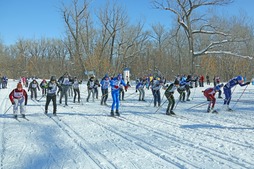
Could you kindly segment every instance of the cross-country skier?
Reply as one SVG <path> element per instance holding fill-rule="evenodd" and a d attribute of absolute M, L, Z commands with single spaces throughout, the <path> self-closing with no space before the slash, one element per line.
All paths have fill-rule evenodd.
<path fill-rule="evenodd" d="M 13 106 L 13 110 L 14 118 L 17 118 L 18 106 L 20 106 L 20 113 L 24 119 L 25 117 L 25 112 L 24 105 L 27 105 L 27 102 L 28 98 L 27 93 L 23 88 L 21 83 L 18 83 L 17 86 L 17 88 L 12 90 L 13 91 L 9 94 L 9 98 Z"/>
<path fill-rule="evenodd" d="M 95 95 L 94 91 L 94 87 L 95 83 L 94 80 L 94 76 L 91 76 L 87 83 L 87 87 L 88 95 L 86 101 L 89 102 L 89 98 L 90 98 L 92 92 L 92 99 L 94 103 L 94 93 Z"/>
<path fill-rule="evenodd" d="M 144 100 L 145 94 L 144 88 L 146 83 L 146 79 L 144 78 L 145 79 L 140 78 L 140 79 L 136 86 L 136 92 L 139 91 L 139 101 L 146 101 Z"/>
<path fill-rule="evenodd" d="M 28 91 L 31 91 L 31 99 L 35 98 L 33 99 L 37 100 L 37 88 L 40 92 L 40 88 L 38 83 L 34 77 L 32 81 L 29 85 Z"/>
<path fill-rule="evenodd" d="M 242 76 L 239 75 L 239 76 L 233 78 L 227 82 L 223 88 L 225 96 L 224 102 L 224 106 L 228 106 L 226 108 L 227 111 L 232 111 L 231 107 L 230 109 L 229 106 L 231 99 L 232 94 L 231 89 L 233 87 L 237 85 L 238 83 L 241 86 L 249 85 L 250 83 L 251 82 L 247 82 L 243 84 L 244 80 Z"/>
<path fill-rule="evenodd" d="M 161 82 L 159 77 L 158 77 L 154 79 L 153 79 L 151 88 L 152 90 L 153 95 L 154 99 L 154 106 L 155 108 L 158 102 L 158 106 L 162 105 L 161 104 L 161 99 L 160 90 L 163 85 L 164 85 L 162 80 Z"/>
<path fill-rule="evenodd" d="M 77 77 L 75 75 L 74 80 L 72 85 L 74 92 L 74 100 L 73 101 L 75 104 L 76 96 L 78 96 L 78 103 L 80 103 L 80 94 L 79 83 L 80 85 L 82 81 L 79 81 Z"/>
<path fill-rule="evenodd" d="M 56 101 L 56 94 L 58 87 L 60 90 L 61 86 L 56 82 L 56 78 L 55 76 L 51 76 L 50 80 L 47 85 L 47 94 L 46 99 L 45 110 L 45 114 L 49 113 L 48 112 L 48 106 L 51 100 L 52 100 L 53 104 L 53 115 L 56 115 L 57 106 Z"/>
<path fill-rule="evenodd" d="M 210 87 L 203 91 L 204 96 L 208 99 L 206 100 L 209 101 L 207 112 L 210 113 L 210 112 L 213 113 L 219 113 L 215 110 L 214 109 L 214 108 L 216 101 L 215 95 L 217 91 L 218 92 L 221 88 L 222 86 L 223 88 L 223 84 L 220 84 L 214 87 Z"/>
<path fill-rule="evenodd" d="M 103 78 L 100 83 L 101 85 L 102 98 L 101 99 L 101 105 L 107 105 L 106 103 L 108 96 L 108 89 L 110 86 L 109 76 L 106 74 Z"/>
<path fill-rule="evenodd" d="M 45 96 L 46 95 L 46 91 L 47 83 L 45 79 L 44 78 L 40 84 L 40 86 L 42 90 L 42 96 Z"/>
<path fill-rule="evenodd" d="M 175 107 L 175 103 L 174 94 L 173 96 L 175 89 L 176 91 L 179 85 L 179 81 L 177 79 L 173 82 L 175 83 L 172 83 L 166 88 L 165 95 L 168 101 L 168 107 L 167 105 L 166 115 L 175 115 L 175 113 L 173 111 L 174 105 Z"/>
<path fill-rule="evenodd" d="M 123 79 L 121 74 L 118 75 L 118 76 L 111 79 L 110 83 L 111 89 L 111 93 L 113 101 L 111 108 L 111 116 L 114 116 L 114 109 L 116 106 L 116 110 L 115 112 L 117 116 L 120 116 L 119 111 L 119 95 L 120 85 L 123 85 L 125 89 L 126 92 L 128 88 L 128 87 L 125 83 Z"/>
<path fill-rule="evenodd" d="M 184 102 L 185 101 L 186 91 L 185 84 L 186 86 L 186 82 L 187 81 L 184 80 L 180 81 L 179 88 L 178 86 L 177 90 L 180 95 L 179 98 L 179 102 L 180 101 Z M 175 79 L 175 80 L 179 81 L 176 79 Z"/>
<path fill-rule="evenodd" d="M 69 88 L 71 85 L 70 77 L 68 73 L 67 71 L 62 77 L 61 76 L 59 80 L 58 80 L 61 86 L 61 93 L 59 102 L 61 105 L 63 96 L 65 96 L 65 105 L 68 106 L 67 101 L 68 103 L 68 95 L 67 91 L 68 93 Z"/>

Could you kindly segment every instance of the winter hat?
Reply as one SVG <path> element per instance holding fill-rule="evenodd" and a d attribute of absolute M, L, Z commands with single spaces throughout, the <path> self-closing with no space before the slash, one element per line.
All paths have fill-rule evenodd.
<path fill-rule="evenodd" d="M 118 74 L 118 78 L 122 79 L 122 74 Z"/>
<path fill-rule="evenodd" d="M 237 81 L 242 81 L 243 79 L 243 77 L 241 76 L 237 76 Z"/>
<path fill-rule="evenodd" d="M 108 74 L 105 74 L 104 78 L 109 78 Z"/>
<path fill-rule="evenodd" d="M 22 88 L 22 84 L 20 83 L 18 83 L 17 86 L 17 88 Z"/>
<path fill-rule="evenodd" d="M 179 80 L 175 79 L 174 83 L 175 85 L 179 85 Z"/>
<path fill-rule="evenodd" d="M 55 76 L 51 76 L 50 82 L 51 81 L 56 81 L 56 77 Z"/>

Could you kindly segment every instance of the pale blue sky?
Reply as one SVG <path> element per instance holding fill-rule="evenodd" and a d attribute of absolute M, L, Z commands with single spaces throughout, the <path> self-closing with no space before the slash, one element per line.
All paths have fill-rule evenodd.
<path fill-rule="evenodd" d="M 64 23 L 59 11 L 61 0 L 0 0 L 0 40 L 6 45 L 14 44 L 19 38 L 28 39 L 39 39 L 43 37 L 48 38 L 52 38 L 54 37 L 59 38 L 63 37 L 64 31 Z M 115 0 L 125 8 L 130 18 L 131 22 L 134 22 L 140 20 L 145 20 L 145 25 L 148 29 L 152 24 L 160 23 L 166 26 L 170 26 L 172 19 L 170 12 L 153 9 L 151 5 L 150 0 Z M 216 9 L 219 13 L 230 16 L 234 15 L 238 15 L 242 12 L 253 20 L 254 20 L 254 0 L 237 0 L 232 4 Z M 107 1 L 105 0 L 92 0 L 92 8 L 97 8 L 102 5 Z M 65 3 L 69 3 L 71 0 L 64 0 Z"/>

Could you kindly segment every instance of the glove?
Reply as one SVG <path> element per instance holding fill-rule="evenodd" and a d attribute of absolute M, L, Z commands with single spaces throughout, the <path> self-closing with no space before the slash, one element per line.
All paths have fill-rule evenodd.
<path fill-rule="evenodd" d="M 27 102 L 25 102 L 25 107 L 27 104 Z"/>
<path fill-rule="evenodd" d="M 137 90 L 136 91 L 137 93 Z"/>
<path fill-rule="evenodd" d="M 251 83 L 249 82 L 244 83 L 247 85 L 248 85 Z"/>
<path fill-rule="evenodd" d="M 124 87 L 126 92 L 127 92 L 128 86 L 126 86 Z"/>
<path fill-rule="evenodd" d="M 12 105 L 15 105 L 15 102 L 13 100 Z"/>
<path fill-rule="evenodd" d="M 117 89 L 120 87 L 116 85 L 113 87 Z"/>
<path fill-rule="evenodd" d="M 51 88 L 53 87 L 48 87 L 49 90 L 53 89 Z"/>

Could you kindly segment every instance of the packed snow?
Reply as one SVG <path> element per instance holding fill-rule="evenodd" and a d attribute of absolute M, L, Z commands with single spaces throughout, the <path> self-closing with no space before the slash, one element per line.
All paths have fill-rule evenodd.
<path fill-rule="evenodd" d="M 146 90 L 145 101 L 138 101 L 138 95 L 135 91 L 135 83 L 125 94 L 125 100 L 121 101 L 119 118 L 109 117 L 112 100 L 110 95 L 107 103 L 110 106 L 100 105 L 100 100 L 86 102 L 87 93 L 85 81 L 80 87 L 82 103 L 73 103 L 73 97 L 69 97 L 68 106 L 57 105 L 57 117 L 49 117 L 44 115 L 45 97 L 41 97 L 41 92 L 38 93 L 39 102 L 29 99 L 26 108 L 26 115 L 29 121 L 18 117 L 20 122 L 13 118 L 11 103 L 8 97 L 11 90 L 15 88 L 18 81 L 9 80 L 8 89 L 0 89 L 1 112 L 0 119 L 0 139 L 1 169 L 81 169 L 188 169 L 237 169 L 254 168 L 254 128 L 253 105 L 254 85 L 233 88 L 232 100 L 230 106 L 235 110 L 229 113 L 223 109 L 223 99 L 217 99 L 215 107 L 219 114 L 206 113 L 207 107 L 206 100 L 201 91 L 210 86 L 200 87 L 191 89 L 190 102 L 178 102 L 178 92 L 174 94 L 177 104 L 174 110 L 176 116 L 165 115 L 167 101 L 161 89 L 162 107 L 153 107 L 153 99 L 151 90 Z M 52 101 L 49 107 L 49 114 L 52 115 Z M 205 105 L 192 107 L 205 102 Z"/>

